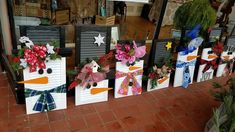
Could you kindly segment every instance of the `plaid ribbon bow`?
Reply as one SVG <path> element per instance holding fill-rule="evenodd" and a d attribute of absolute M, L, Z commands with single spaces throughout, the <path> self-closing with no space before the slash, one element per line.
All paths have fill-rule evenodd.
<path fill-rule="evenodd" d="M 206 64 L 206 65 L 203 70 L 202 72 L 204 73 L 211 68 L 214 70 L 217 69 L 218 65 L 217 63 L 217 59 L 211 60 L 213 61 L 209 61 L 202 59 L 200 60 L 201 64 Z"/>
<path fill-rule="evenodd" d="M 140 85 L 135 77 L 135 76 L 140 75 L 144 74 L 143 73 L 143 70 L 141 69 L 142 70 L 137 70 L 139 71 L 125 73 L 120 71 L 116 71 L 116 75 L 115 75 L 117 79 L 122 77 L 126 77 L 125 78 L 122 83 L 118 91 L 119 94 L 126 95 L 128 94 L 128 88 L 129 84 L 131 81 L 132 79 L 132 91 L 133 95 L 136 95 L 141 93 L 142 91 L 142 89 Z"/>
<path fill-rule="evenodd" d="M 187 88 L 189 84 L 190 82 L 191 84 L 191 78 L 189 68 L 189 66 L 195 66 L 196 62 L 196 60 L 191 61 L 189 62 L 185 62 L 178 60 L 176 64 L 176 67 L 179 68 L 184 68 L 183 71 L 183 81 L 182 86 L 183 88 Z"/>
<path fill-rule="evenodd" d="M 62 85 L 47 91 L 48 90 L 43 91 L 39 91 L 26 88 L 25 89 L 25 95 L 26 99 L 28 97 L 37 96 L 35 95 L 40 95 L 40 96 L 34 106 L 33 109 L 35 111 L 43 112 L 45 109 L 49 111 L 55 109 L 56 107 L 56 105 L 52 95 L 50 94 L 53 93 L 66 93 L 66 85 L 64 85 L 66 84 Z"/>

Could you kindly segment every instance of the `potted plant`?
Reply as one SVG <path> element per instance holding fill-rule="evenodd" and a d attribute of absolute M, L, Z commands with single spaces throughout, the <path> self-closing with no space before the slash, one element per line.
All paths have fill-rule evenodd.
<path fill-rule="evenodd" d="M 216 20 L 216 11 L 212 8 L 209 0 L 192 0 L 194 1 L 187 2 L 178 8 L 175 14 L 173 23 L 175 28 L 178 29 L 188 28 L 190 29 L 195 26 L 199 24 L 202 26 L 202 34 L 206 32 L 208 28 L 213 26 L 215 24 Z"/>

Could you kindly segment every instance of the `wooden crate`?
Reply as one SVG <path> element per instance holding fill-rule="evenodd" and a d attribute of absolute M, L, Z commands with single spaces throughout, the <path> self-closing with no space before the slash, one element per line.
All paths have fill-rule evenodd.
<path fill-rule="evenodd" d="M 59 9 L 55 11 L 55 20 L 56 24 L 64 24 L 69 23 L 70 19 L 70 9 L 69 8 L 67 9 Z"/>
<path fill-rule="evenodd" d="M 15 5 L 14 8 L 14 15 L 17 16 L 25 16 L 38 17 L 47 18 L 51 18 L 51 12 L 50 10 L 46 10 L 42 9 L 39 7 L 28 6 L 22 5 Z"/>
<path fill-rule="evenodd" d="M 98 25 L 114 25 L 115 23 L 115 16 L 105 17 L 100 16 L 96 15 L 96 17 L 95 24 Z"/>
<path fill-rule="evenodd" d="M 14 15 L 17 16 L 26 16 L 26 9 L 24 5 L 15 5 L 14 8 Z"/>

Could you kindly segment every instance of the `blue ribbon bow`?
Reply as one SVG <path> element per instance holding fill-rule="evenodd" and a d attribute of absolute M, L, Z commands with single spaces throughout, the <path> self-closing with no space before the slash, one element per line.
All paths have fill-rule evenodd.
<path fill-rule="evenodd" d="M 60 86 L 59 86 L 55 88 L 51 89 L 47 91 L 48 90 L 43 91 L 39 91 L 26 88 L 25 89 L 25 95 L 26 99 L 28 97 L 37 96 L 35 95 L 40 95 L 39 99 L 38 99 L 33 108 L 34 111 L 44 112 L 42 111 L 47 110 L 49 111 L 52 110 L 56 108 L 56 106 L 53 96 L 52 97 L 51 93 L 66 93 L 66 86 L 65 84 Z"/>
<path fill-rule="evenodd" d="M 186 33 L 186 36 L 191 38 L 192 39 L 193 39 L 197 37 L 198 37 L 201 27 L 201 25 L 199 24 L 197 25 L 190 31 Z"/>
<path fill-rule="evenodd" d="M 189 62 L 185 62 L 178 60 L 176 64 L 176 67 L 179 68 L 184 68 L 183 73 L 183 81 L 182 86 L 183 88 L 187 88 L 189 84 L 190 82 L 191 84 L 191 79 L 190 75 L 189 66 L 195 66 L 196 62 L 196 60 L 194 60 Z"/>
<path fill-rule="evenodd" d="M 179 50 L 180 55 L 186 55 L 193 52 L 193 51 L 197 49 L 196 47 L 179 47 L 178 52 Z"/>

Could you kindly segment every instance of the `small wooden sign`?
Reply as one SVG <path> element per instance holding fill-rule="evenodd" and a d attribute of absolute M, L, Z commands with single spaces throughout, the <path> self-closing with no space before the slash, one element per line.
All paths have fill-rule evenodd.
<path fill-rule="evenodd" d="M 69 22 L 70 20 L 70 9 L 58 9 L 60 10 L 56 10 L 55 13 L 55 23 L 58 24 L 65 24 Z"/>

